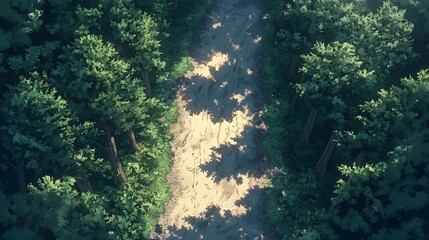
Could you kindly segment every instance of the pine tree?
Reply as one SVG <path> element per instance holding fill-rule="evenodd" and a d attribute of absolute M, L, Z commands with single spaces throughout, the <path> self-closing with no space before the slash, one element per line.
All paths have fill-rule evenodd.
<path fill-rule="evenodd" d="M 31 178 L 40 177 L 43 172 L 50 172 L 58 174 L 65 173 L 73 175 L 88 186 L 87 177 L 97 164 L 94 158 L 94 150 L 78 139 L 78 135 L 86 132 L 91 134 L 92 123 L 78 124 L 68 107 L 67 103 L 46 80 L 48 76 L 32 73 L 30 78 L 21 78 L 18 85 L 10 88 L 4 97 L 5 101 L 1 109 L 1 115 L 5 122 L 4 126 L 0 127 L 2 134 L 1 142 L 7 153 L 6 160 L 11 168 L 16 172 L 20 192 L 27 192 L 26 172 L 31 172 Z M 85 165 L 88 169 L 83 168 Z"/>

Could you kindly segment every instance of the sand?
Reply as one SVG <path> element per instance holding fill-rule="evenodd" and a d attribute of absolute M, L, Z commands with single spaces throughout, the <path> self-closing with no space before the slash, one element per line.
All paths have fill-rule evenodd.
<path fill-rule="evenodd" d="M 261 92 L 257 62 L 260 49 L 262 30 L 260 24 L 262 17 L 261 8 L 262 0 L 218 0 L 210 16 L 208 25 L 194 50 L 193 61 L 194 70 L 187 73 L 179 85 L 177 92 L 180 114 L 179 120 L 173 127 L 171 133 L 173 137 L 172 146 L 174 154 L 174 163 L 168 178 L 173 197 L 159 221 L 160 228 L 151 234 L 153 239 L 273 239 L 270 228 L 263 215 L 265 191 L 270 182 L 271 172 L 262 151 L 261 136 L 264 126 L 260 118 L 263 99 Z"/>

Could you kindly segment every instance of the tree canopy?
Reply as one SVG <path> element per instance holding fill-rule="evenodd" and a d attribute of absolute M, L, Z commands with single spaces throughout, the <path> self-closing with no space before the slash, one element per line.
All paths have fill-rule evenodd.
<path fill-rule="evenodd" d="M 428 67 L 426 46 L 429 36 L 424 30 L 426 26 L 426 9 L 424 1 L 364 1 L 344 1 L 332 0 L 306 1 L 298 0 L 284 1 L 278 0 L 276 8 L 268 16 L 267 26 L 272 32 L 266 46 L 269 50 L 264 57 L 264 72 L 270 99 L 264 113 L 268 131 L 263 144 L 268 156 L 280 169 L 281 175 L 270 188 L 266 215 L 276 227 L 284 239 L 424 239 L 428 234 L 428 223 L 427 156 L 427 149 Z M 297 77 L 296 68 L 301 75 Z"/>
<path fill-rule="evenodd" d="M 177 113 L 172 86 L 189 68 L 187 51 L 196 34 L 188 34 L 202 22 L 204 14 L 210 5 L 209 1 L 184 0 L 179 2 L 158 0 L 144 1 L 125 0 L 105 1 L 82 1 L 37 0 L 33 1 L 2 1 L 0 9 L 0 124 L 0 239 L 146 239 L 154 229 L 158 219 L 170 197 L 166 176 L 171 165 L 170 126 L 176 121 Z M 181 24 L 188 18 L 200 19 L 190 24 Z M 175 31 L 175 38 L 168 37 Z M 184 10 L 178 15 L 178 9 Z"/>

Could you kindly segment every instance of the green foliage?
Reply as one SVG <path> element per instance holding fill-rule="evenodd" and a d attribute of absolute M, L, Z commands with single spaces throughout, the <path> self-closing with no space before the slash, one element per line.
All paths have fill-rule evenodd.
<path fill-rule="evenodd" d="M 327 43 L 334 41 L 347 42 L 354 45 L 358 56 L 366 63 L 366 67 L 371 71 L 377 71 L 378 74 L 383 75 L 388 74 L 395 67 L 415 58 L 416 56 L 412 49 L 413 40 L 411 38 L 411 33 L 414 25 L 405 19 L 405 10 L 400 10 L 394 5 L 387 1 L 382 4 L 375 14 L 370 11 L 363 0 L 355 1 L 326 0 L 318 1 L 308 1 L 294 0 L 287 4 L 283 13 L 282 24 L 277 34 L 277 39 L 276 43 L 279 47 L 279 50 L 291 54 L 298 54 L 309 51 L 317 41 Z"/>
<path fill-rule="evenodd" d="M 141 239 L 148 236 L 157 223 L 158 219 L 153 216 L 159 216 L 163 211 L 163 207 L 170 196 L 167 188 L 164 184 L 160 186 L 156 184 L 155 179 L 159 177 L 155 174 L 151 174 L 150 169 L 146 164 L 135 162 L 131 162 L 127 164 L 126 169 L 127 173 L 131 176 L 123 187 L 122 189 L 114 190 L 112 192 L 116 197 L 111 204 L 113 204 L 113 212 L 107 216 L 107 222 L 114 227 L 115 231 L 120 237 L 117 239 Z M 122 214 L 127 211 L 126 215 Z"/>
<path fill-rule="evenodd" d="M 269 190 L 269 195 L 267 209 L 268 218 L 274 223 L 278 223 L 277 228 L 283 239 L 323 239 L 324 223 L 328 218 L 328 214 L 325 209 L 318 208 L 318 191 L 320 184 L 312 170 L 308 170 L 304 169 L 291 169 L 291 171 L 284 171 Z"/>
<path fill-rule="evenodd" d="M 286 114 L 289 109 L 283 102 L 283 105 L 280 101 L 276 101 L 267 106 L 264 110 L 264 117 L 268 124 L 269 125 L 266 130 L 266 136 L 263 142 L 263 146 L 270 161 L 278 165 L 282 165 L 284 163 L 282 148 L 283 150 L 285 142 L 284 139 L 286 136 L 286 130 L 283 124 L 279 119 L 285 119 Z"/>
<path fill-rule="evenodd" d="M 425 106 L 429 105 L 428 99 L 429 93 L 429 70 L 422 70 L 417 74 L 417 78 L 408 77 L 401 79 L 401 86 L 393 86 L 388 90 L 381 89 L 378 94 L 378 98 L 366 102 L 360 106 L 361 114 L 357 115 L 356 119 L 362 123 L 358 131 L 346 131 L 343 137 L 345 142 L 352 148 L 363 148 L 378 154 L 373 154 L 374 160 L 381 157 L 389 151 L 392 151 L 396 143 L 400 142 L 404 137 L 424 129 L 429 117 L 425 110 Z"/>
<path fill-rule="evenodd" d="M 104 220 L 105 210 L 103 206 L 102 199 L 98 196 L 91 193 L 79 193 L 72 187 L 76 182 L 74 178 L 66 177 L 60 180 L 56 180 L 49 176 L 45 176 L 37 181 L 37 186 L 30 184 L 29 188 L 31 192 L 27 195 L 17 194 L 2 198 L 6 199 L 10 203 L 4 207 L 9 217 L 7 222 L 2 225 L 11 225 L 10 229 L 3 234 L 4 239 L 27 239 L 24 237 L 30 237 L 30 239 L 45 239 L 53 235 L 57 239 L 109 239 L 110 237 L 106 230 L 107 225 Z"/>
<path fill-rule="evenodd" d="M 83 110 L 93 112 L 92 119 L 102 122 L 113 122 L 117 128 L 126 131 L 138 124 L 143 124 L 147 117 L 148 105 L 151 103 L 146 101 L 146 96 L 139 80 L 132 77 L 132 70 L 127 62 L 120 59 L 118 53 L 110 42 L 105 42 L 99 37 L 95 35 L 86 35 L 78 38 L 73 45 L 69 47 L 69 52 L 62 57 L 66 60 L 65 64 L 60 66 L 55 72 L 60 79 L 68 84 L 62 84 L 64 94 L 68 95 L 75 101 L 82 101 L 88 104 L 83 106 Z"/>
<path fill-rule="evenodd" d="M 192 44 L 199 36 L 199 30 L 202 24 L 206 19 L 206 14 L 210 9 L 212 5 L 213 0 L 178 0 L 179 8 L 174 14 L 175 17 L 171 23 L 169 31 L 169 36 L 173 37 L 166 43 L 165 47 L 168 52 L 170 57 L 177 58 L 188 55 L 189 51 L 192 46 Z"/>
<path fill-rule="evenodd" d="M 293 0 L 289 1 L 276 1 L 276 6 L 268 15 L 268 38 L 266 42 L 263 69 L 270 98 L 263 114 L 267 127 L 263 145 L 268 157 L 282 172 L 271 188 L 267 207 L 268 217 L 284 239 L 422 239 L 428 235 L 428 198 L 426 173 L 427 147 L 427 70 L 419 71 L 417 78 L 407 77 L 397 81 L 404 70 L 399 68 L 412 62 L 417 55 L 413 47 L 414 37 L 422 34 L 412 33 L 414 25 L 421 27 L 422 16 L 412 11 L 424 1 L 393 1 L 408 5 L 408 13 L 388 1 Z M 322 152 L 324 143 L 333 129 L 331 124 L 343 126 L 345 130 L 338 133 L 339 140 L 330 165 L 324 179 L 315 178 L 313 166 Z M 315 123 L 314 138 L 309 146 L 300 145 L 297 141 L 310 108 L 317 108 L 322 114 L 320 121 Z M 349 165 L 360 151 L 367 166 Z M 302 98 L 293 104 L 291 95 L 296 91 Z M 297 79 L 295 69 L 299 69 L 305 78 Z M 406 74 L 414 74 L 410 68 Z M 381 86 L 388 90 L 378 90 Z"/>
<path fill-rule="evenodd" d="M 392 2 L 404 8 L 413 13 L 413 17 L 415 21 L 415 22 L 419 22 L 419 24 L 423 24 L 422 28 L 425 33 L 429 33 L 429 2 L 428 2 L 424 0 L 392 0 Z"/>
<path fill-rule="evenodd" d="M 150 72 L 156 69 L 159 70 L 165 68 L 165 62 L 161 60 L 161 53 L 160 48 L 161 46 L 159 28 L 158 23 L 148 14 L 136 8 L 133 0 L 122 0 L 115 2 L 110 10 L 111 20 L 110 20 L 114 30 L 113 37 L 123 43 L 125 43 L 128 48 L 123 50 L 128 51 L 127 57 L 128 55 L 130 62 L 134 68 L 140 71 L 146 71 Z"/>
<path fill-rule="evenodd" d="M 36 73 L 32 73 L 30 78 L 22 78 L 17 86 L 11 88 L 5 95 L 5 102 L 1 109 L 1 114 L 5 124 L 0 129 L 2 133 L 2 145 L 8 153 L 7 160 L 13 165 L 17 166 L 23 160 L 25 168 L 34 172 L 39 178 L 44 171 L 53 173 L 63 171 L 76 174 L 78 178 L 81 174 L 87 175 L 89 169 L 96 168 L 97 162 L 94 157 L 94 151 L 87 145 L 78 138 L 86 133 L 88 138 L 94 134 L 90 129 L 94 125 L 88 122 L 84 124 L 77 124 L 75 118 L 68 107 L 66 100 L 59 96 L 56 89 L 51 87 L 47 80 L 46 74 L 40 75 Z M 91 167 L 88 169 L 80 169 L 80 166 Z"/>
<path fill-rule="evenodd" d="M 302 96 L 304 95 L 313 106 L 318 106 L 328 115 L 327 118 L 333 120 L 340 125 L 344 125 L 346 119 L 351 118 L 346 115 L 354 114 L 353 105 L 358 102 L 362 93 L 375 85 L 375 80 L 374 71 L 369 71 L 365 69 L 363 63 L 356 54 L 355 48 L 352 44 L 336 42 L 327 45 L 317 42 L 310 53 L 302 56 L 303 62 L 301 71 L 308 75 L 309 79 L 303 83 L 299 83 L 294 85 L 298 93 Z"/>
<path fill-rule="evenodd" d="M 7 88 L 0 88 L 4 96 L 0 103 L 1 158 L 0 165 L 0 232 L 1 239 L 145 239 L 154 228 L 160 215 L 171 196 L 166 179 L 171 163 L 171 151 L 169 129 L 177 119 L 178 113 L 172 90 L 175 81 L 191 68 L 190 57 L 185 54 L 196 35 L 195 28 L 201 24 L 209 5 L 207 1 L 180 1 L 180 11 L 174 12 L 172 3 L 162 0 L 140 1 L 71 1 L 48 0 L 44 1 L 5 1 L 0 10 L 0 20 L 3 24 L 0 28 L 0 62 L 1 86 L 11 85 Z M 110 164 L 103 160 L 106 156 L 99 128 L 107 123 L 112 129 L 128 179 L 127 183 L 120 186 L 114 186 L 109 172 Z M 134 153 L 124 146 L 128 141 L 122 136 L 133 129 L 142 151 Z M 155 83 L 153 96 L 147 98 L 142 80 L 147 80 L 144 72 L 150 72 L 150 82 Z M 17 185 L 22 186 L 21 193 L 17 193 Z M 177 34 L 174 38 L 168 39 L 171 33 Z"/>
<path fill-rule="evenodd" d="M 360 55 L 368 64 L 369 70 L 376 70 L 382 77 L 389 73 L 395 67 L 402 65 L 407 61 L 413 60 L 416 56 L 412 48 L 413 41 L 411 35 L 414 25 L 405 19 L 405 10 L 401 10 L 397 7 L 386 0 L 375 13 L 370 13 L 357 23 L 360 29 L 351 33 L 352 42 L 357 46 Z"/>
<path fill-rule="evenodd" d="M 103 199 L 96 195 L 91 193 L 79 193 L 72 187 L 76 182 L 74 178 L 66 177 L 60 180 L 56 180 L 46 175 L 38 181 L 38 186 L 30 185 L 30 202 L 40 208 L 40 219 L 42 226 L 51 230 L 57 239 L 108 239 L 109 235 L 106 230 L 107 225 L 104 219 L 105 211 L 103 204 Z"/>
<path fill-rule="evenodd" d="M 0 13 L 0 19 L 3 24 L 0 28 L 0 54 L 4 58 L 1 62 L 1 72 L 5 73 L 9 72 L 21 74 L 30 72 L 36 70 L 47 70 L 52 64 L 53 51 L 57 49 L 59 45 L 59 40 L 47 39 L 41 42 L 40 39 L 43 38 L 44 33 L 45 17 L 44 5 L 43 1 L 32 0 L 30 1 L 3 1 Z M 10 82 L 19 78 L 17 78 L 8 80 Z"/>
<path fill-rule="evenodd" d="M 390 155 L 389 161 L 383 162 L 373 165 L 368 164 L 362 167 L 352 166 L 341 166 L 339 169 L 343 176 L 338 182 L 335 190 L 331 208 L 333 227 L 338 229 L 342 236 L 359 236 L 359 239 L 423 239 L 428 233 L 427 229 L 429 223 L 426 216 L 429 210 L 429 182 L 427 177 L 429 166 L 427 160 L 429 156 L 428 132 L 426 131 L 409 137 L 407 141 L 396 148 Z"/>

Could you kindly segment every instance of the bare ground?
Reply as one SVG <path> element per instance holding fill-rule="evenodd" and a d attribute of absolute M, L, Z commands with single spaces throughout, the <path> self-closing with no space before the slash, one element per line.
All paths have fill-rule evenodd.
<path fill-rule="evenodd" d="M 187 73 L 180 85 L 177 92 L 180 113 L 179 122 L 172 128 L 173 141 L 174 163 L 168 178 L 173 197 L 159 221 L 160 229 L 151 234 L 153 239 L 273 239 L 272 231 L 265 221 L 263 215 L 265 190 L 270 181 L 271 171 L 264 157 L 260 140 L 264 126 L 260 118 L 262 97 L 257 70 L 257 58 L 263 49 L 259 48 L 262 31 L 260 24 L 262 0 L 218 0 L 214 9 L 210 15 L 210 21 L 195 50 L 193 61 L 194 70 Z"/>

